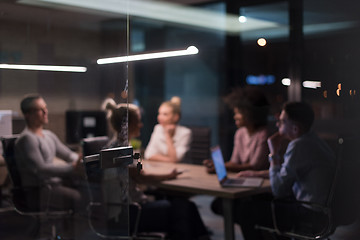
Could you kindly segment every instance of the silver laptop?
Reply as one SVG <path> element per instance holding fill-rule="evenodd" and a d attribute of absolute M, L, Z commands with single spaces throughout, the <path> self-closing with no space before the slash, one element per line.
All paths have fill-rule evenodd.
<path fill-rule="evenodd" d="M 223 157 L 221 150 L 219 146 L 214 146 L 216 147 L 211 148 L 212 159 L 214 164 L 215 169 L 219 182 L 222 187 L 259 187 L 262 185 L 263 179 L 261 178 L 254 178 L 250 177 L 242 178 L 231 178 L 227 177 L 227 173 Z"/>

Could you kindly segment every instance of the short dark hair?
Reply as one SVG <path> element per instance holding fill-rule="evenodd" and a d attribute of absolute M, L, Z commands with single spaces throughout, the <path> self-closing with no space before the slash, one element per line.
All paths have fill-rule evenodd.
<path fill-rule="evenodd" d="M 33 102 L 38 99 L 42 98 L 42 96 L 38 94 L 27 94 L 22 100 L 20 104 L 20 106 L 21 110 L 24 115 L 30 112 L 33 108 Z"/>
<path fill-rule="evenodd" d="M 124 123 L 127 123 L 127 128 L 133 128 L 139 121 L 139 109 L 136 105 L 132 104 L 125 104 L 113 105 L 109 104 L 111 105 L 107 105 L 107 109 L 110 109 L 112 112 L 110 119 L 110 123 L 116 132 L 121 133 L 124 127 Z"/>
<path fill-rule="evenodd" d="M 291 121 L 295 122 L 301 126 L 304 132 L 308 132 L 311 128 L 314 121 L 314 112 L 312 108 L 308 103 L 304 102 L 288 102 L 284 104 L 283 109 Z"/>
<path fill-rule="evenodd" d="M 246 117 L 253 126 L 257 128 L 258 127 L 267 126 L 267 119 L 269 111 L 269 103 L 264 93 L 259 88 L 248 86 L 244 88 L 237 88 L 233 89 L 231 93 L 224 98 L 224 102 L 229 105 L 232 109 L 237 108 L 246 115 Z"/>

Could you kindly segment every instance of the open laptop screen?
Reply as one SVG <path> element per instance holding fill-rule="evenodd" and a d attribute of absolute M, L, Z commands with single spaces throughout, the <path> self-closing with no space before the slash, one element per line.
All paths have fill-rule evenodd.
<path fill-rule="evenodd" d="M 217 176 L 220 182 L 227 176 L 226 168 L 224 162 L 223 156 L 221 150 L 219 146 L 214 146 L 216 147 L 211 148 L 212 159 L 213 161 Z"/>

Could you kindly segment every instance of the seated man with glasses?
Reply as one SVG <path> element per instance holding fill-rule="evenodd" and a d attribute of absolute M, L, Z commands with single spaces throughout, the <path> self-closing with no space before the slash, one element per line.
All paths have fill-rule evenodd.
<path fill-rule="evenodd" d="M 335 155 L 325 142 L 318 138 L 311 129 L 314 119 L 314 113 L 310 106 L 303 102 L 289 102 L 284 105 L 277 125 L 279 129 L 277 133 L 268 138 L 268 143 L 270 152 L 269 157 L 270 164 L 269 175 L 271 186 L 273 196 L 277 198 L 287 198 L 295 200 L 311 202 L 325 205 L 329 195 L 333 178 L 335 173 Z M 245 239 L 262 239 L 262 233 L 253 227 L 258 224 L 263 225 L 272 226 L 272 222 L 270 204 L 270 200 L 259 196 L 251 201 L 242 201 L 237 204 L 235 221 L 240 224 Z M 305 222 L 311 220 L 321 226 L 324 217 L 318 212 L 320 210 L 296 204 L 298 205 L 287 205 L 278 212 L 285 221 L 279 222 L 278 220 L 278 224 L 287 227 L 288 223 L 286 220 L 301 219 L 298 221 Z M 281 143 L 285 139 L 290 141 L 284 155 L 280 155 Z"/>
<path fill-rule="evenodd" d="M 26 123 L 26 127 L 21 134 L 15 145 L 15 158 L 21 177 L 23 187 L 38 187 L 40 191 L 37 196 L 28 196 L 27 203 L 36 206 L 40 204 L 40 208 L 50 207 L 56 209 L 69 209 L 80 203 L 81 195 L 72 185 L 71 181 L 73 177 L 80 173 L 81 167 L 81 157 L 78 153 L 73 152 L 62 143 L 55 134 L 43 128 L 48 122 L 48 112 L 46 103 L 40 95 L 28 95 L 21 102 L 21 110 L 24 116 Z M 54 164 L 55 157 L 63 159 L 65 164 Z M 40 200 L 40 202 L 33 202 L 34 198 Z"/>

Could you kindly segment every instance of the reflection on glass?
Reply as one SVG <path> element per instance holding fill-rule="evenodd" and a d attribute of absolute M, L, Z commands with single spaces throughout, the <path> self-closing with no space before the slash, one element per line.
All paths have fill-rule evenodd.
<path fill-rule="evenodd" d="M 282 79 L 282 84 L 285 86 L 290 86 L 291 84 L 291 80 L 289 78 L 286 78 Z"/>
<path fill-rule="evenodd" d="M 74 66 L 62 66 L 42 65 L 29 65 L 11 64 L 0 64 L 0 69 L 4 69 L 23 70 L 27 70 L 46 71 L 53 71 L 72 72 L 86 72 L 87 70 L 87 68 L 86 67 Z"/>
<path fill-rule="evenodd" d="M 239 19 L 240 24 L 241 23 L 245 23 L 247 20 L 248 19 L 244 16 L 240 16 Z"/>
<path fill-rule="evenodd" d="M 172 51 L 160 52 L 143 54 L 133 55 L 118 57 L 106 58 L 96 60 L 98 64 L 106 64 L 117 63 L 135 61 L 163 58 L 180 56 L 191 55 L 197 54 L 200 51 L 194 46 L 190 46 L 185 50 L 180 50 Z"/>
<path fill-rule="evenodd" d="M 327 90 L 324 90 L 323 93 L 323 97 L 326 98 L 328 97 L 328 93 Z"/>
<path fill-rule="evenodd" d="M 257 41 L 258 45 L 262 47 L 266 45 L 267 44 L 266 39 L 262 38 L 259 38 Z"/>
<path fill-rule="evenodd" d="M 315 89 L 317 88 L 320 88 L 321 86 L 321 82 L 319 81 L 304 81 L 302 85 L 304 86 L 302 87 Z"/>

